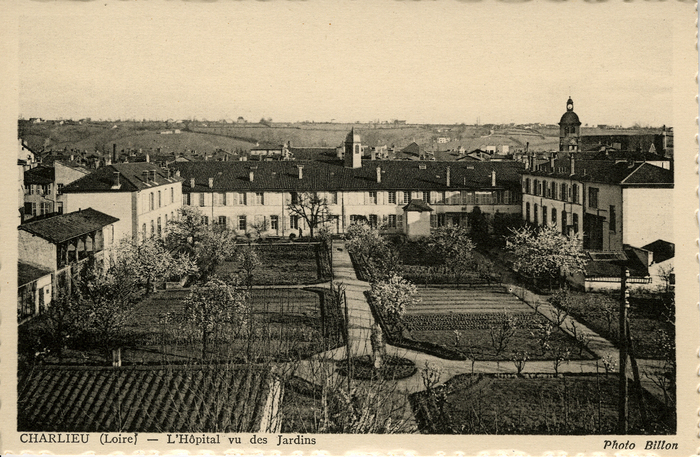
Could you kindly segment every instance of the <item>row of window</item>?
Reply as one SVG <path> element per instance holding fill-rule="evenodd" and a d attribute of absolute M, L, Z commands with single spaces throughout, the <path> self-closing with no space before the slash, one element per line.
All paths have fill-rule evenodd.
<path fill-rule="evenodd" d="M 53 202 L 48 201 L 46 202 L 25 202 L 24 207 L 24 212 L 25 216 L 30 217 L 28 216 L 34 217 L 53 213 L 54 211 Z M 59 201 L 56 204 L 55 210 L 56 214 L 63 214 L 63 202 Z"/>
<path fill-rule="evenodd" d="M 31 184 L 25 187 L 25 194 L 32 195 L 47 195 L 51 194 L 52 190 L 52 184 Z M 63 186 L 64 185 L 60 184 L 58 186 L 59 193 Z"/>
<path fill-rule="evenodd" d="M 148 211 L 152 211 L 165 205 L 168 205 L 174 203 L 174 195 L 175 191 L 174 187 L 170 187 L 164 191 L 159 190 L 156 192 L 153 191 L 147 194 L 145 192 L 143 195 L 144 202 L 143 207 L 148 209 Z"/>
<path fill-rule="evenodd" d="M 523 193 L 535 195 L 556 200 L 568 201 L 579 205 L 579 184 L 574 184 L 570 185 L 566 182 L 562 183 L 551 182 L 535 179 L 531 182 L 530 178 L 525 178 L 523 185 Z"/>
<path fill-rule="evenodd" d="M 260 192 L 252 194 L 252 199 L 249 203 L 246 192 L 222 193 L 210 193 L 211 197 L 211 205 L 206 205 L 205 198 L 206 193 L 197 193 L 183 194 L 183 205 L 204 207 L 205 206 L 228 206 L 251 205 L 261 206 L 265 204 L 264 192 Z"/>
<path fill-rule="evenodd" d="M 390 191 L 384 192 L 370 191 L 365 193 L 365 204 L 384 204 L 391 205 L 396 204 L 401 205 L 408 204 L 411 199 L 421 199 L 429 204 L 468 205 L 511 204 L 517 204 L 516 196 L 510 191 L 504 190 L 479 192 L 467 191 Z M 205 199 L 205 193 L 197 193 L 183 194 L 183 205 L 192 206 L 234 206 L 249 205 L 258 206 L 265 205 L 265 196 L 263 192 L 249 193 L 243 192 L 223 193 L 211 193 L 211 203 Z M 325 192 L 318 195 L 326 199 L 327 205 L 334 205 L 338 203 L 337 192 Z M 289 200 L 292 204 L 299 204 L 299 193 L 291 192 Z"/>
<path fill-rule="evenodd" d="M 408 204 L 411 199 L 420 199 L 429 204 L 464 205 L 478 204 L 478 205 L 501 204 L 512 204 L 517 203 L 515 196 L 509 190 L 500 190 L 496 191 L 404 191 L 400 192 L 392 191 L 381 193 L 382 199 L 378 199 L 378 193 L 374 191 L 369 191 L 366 195 L 365 204 L 398 204 L 403 205 Z"/>
<path fill-rule="evenodd" d="M 174 212 L 170 212 L 170 219 L 166 213 L 164 219 L 164 225 L 163 222 L 163 218 L 159 217 L 155 220 L 151 220 L 149 226 L 145 223 L 143 223 L 141 229 L 142 235 L 142 239 L 145 239 L 149 237 L 149 231 L 148 227 L 150 226 L 150 237 L 156 236 L 162 238 L 167 227 L 168 221 L 173 220 L 175 216 Z"/>
<path fill-rule="evenodd" d="M 375 214 L 371 214 L 366 216 L 362 215 L 350 215 L 350 223 L 367 222 L 372 228 L 379 228 L 387 230 L 401 230 L 403 227 L 403 215 L 393 215 L 395 214 L 379 216 Z"/>
<path fill-rule="evenodd" d="M 551 208 L 551 212 L 548 212 L 548 207 L 544 205 L 540 206 L 535 203 L 532 207 L 532 214 L 531 211 L 531 206 L 530 202 L 526 202 L 525 207 L 525 220 L 538 225 L 549 225 L 561 227 L 562 233 L 566 235 L 570 233 L 569 229 L 576 235 L 579 231 L 579 216 L 576 212 L 571 214 L 571 223 L 569 227 L 568 213 L 564 210 L 558 213 L 559 212 L 555 208 Z M 541 219 L 539 212 L 541 208 Z M 558 220 L 558 214 L 560 218 Z"/>

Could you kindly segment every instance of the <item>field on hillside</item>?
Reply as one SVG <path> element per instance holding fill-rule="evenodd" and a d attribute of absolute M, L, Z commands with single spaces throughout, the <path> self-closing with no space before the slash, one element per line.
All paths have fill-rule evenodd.
<path fill-rule="evenodd" d="M 204 134 L 189 132 L 182 132 L 179 134 L 161 134 L 149 131 L 143 132 L 136 132 L 132 135 L 125 136 L 109 142 L 108 146 L 116 142 L 117 150 L 128 148 L 141 149 L 145 151 L 154 150 L 161 148 L 163 153 L 174 152 L 183 152 L 187 150 L 194 150 L 198 152 L 213 152 L 220 148 L 230 151 L 234 151 L 238 149 L 247 150 L 254 146 L 255 144 L 219 135 Z M 89 149 L 89 141 L 75 143 L 79 149 Z"/>
<path fill-rule="evenodd" d="M 49 124 L 27 125 L 20 128 L 20 135 L 32 149 L 39 150 L 43 147 L 56 150 L 60 150 L 64 148 L 71 149 L 86 150 L 90 152 L 97 150 L 110 152 L 114 143 L 119 151 L 126 148 L 141 149 L 145 151 L 155 150 L 161 147 L 163 152 L 183 152 L 187 150 L 195 150 L 199 152 L 212 152 L 219 148 L 231 151 L 239 149 L 248 150 L 255 144 L 220 135 L 195 133 L 183 131 L 180 125 L 181 134 L 160 134 L 161 131 L 172 131 L 175 127 L 155 124 L 121 123 L 100 123 L 98 124 L 70 125 L 53 125 Z"/>
<path fill-rule="evenodd" d="M 465 125 L 405 125 L 362 123 L 274 123 L 267 125 L 257 123 L 227 124 L 211 122 L 197 122 L 186 124 L 170 124 L 163 122 L 92 122 L 60 125 L 51 123 L 32 124 L 22 120 L 19 125 L 19 135 L 34 149 L 39 150 L 43 147 L 55 149 L 111 150 L 111 144 L 116 143 L 119 150 L 126 148 L 145 149 L 162 147 L 165 152 L 183 151 L 189 149 L 206 152 L 221 148 L 231 151 L 239 149 L 250 149 L 256 142 L 278 144 L 289 142 L 296 147 L 335 147 L 341 145 L 351 128 L 360 132 L 363 144 L 370 146 L 384 145 L 402 148 L 415 141 L 425 150 L 439 149 L 438 158 L 442 160 L 455 160 L 444 150 L 457 150 L 461 146 L 469 151 L 488 146 L 510 145 L 511 150 L 522 149 L 529 143 L 530 150 L 538 151 L 558 149 L 558 129 L 544 128 L 530 130 L 514 127 L 504 127 Z M 179 127 L 181 134 L 159 135 L 159 131 L 172 130 Z M 439 137 L 450 138 L 447 143 L 436 143 Z M 601 133 L 598 129 L 589 129 L 584 134 Z M 615 130 L 606 130 L 602 132 L 612 134 Z M 191 129 L 189 133 L 183 130 L 187 127 Z"/>

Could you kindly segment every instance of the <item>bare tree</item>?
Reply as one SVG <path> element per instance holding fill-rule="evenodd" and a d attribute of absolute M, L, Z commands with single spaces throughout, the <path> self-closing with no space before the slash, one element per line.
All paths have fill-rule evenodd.
<path fill-rule="evenodd" d="M 250 225 L 251 229 L 254 231 L 257 238 L 262 238 L 263 234 L 269 230 L 270 226 L 269 222 L 266 217 L 261 219 L 257 220 Z"/>
<path fill-rule="evenodd" d="M 302 192 L 297 194 L 287 206 L 289 214 L 297 216 L 305 221 L 309 227 L 310 231 L 310 237 L 314 238 L 314 229 L 324 223 L 331 220 L 332 215 L 328 208 L 328 202 L 326 198 L 321 196 L 315 192 Z"/>

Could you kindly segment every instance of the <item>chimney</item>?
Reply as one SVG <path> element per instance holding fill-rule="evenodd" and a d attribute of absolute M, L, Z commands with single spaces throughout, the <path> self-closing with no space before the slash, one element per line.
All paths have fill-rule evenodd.
<path fill-rule="evenodd" d="M 150 178 L 150 174 L 149 171 L 145 170 L 143 171 L 142 172 L 142 181 L 146 183 L 148 183 Z"/>
<path fill-rule="evenodd" d="M 376 181 L 377 183 L 381 183 L 381 167 L 377 166 L 376 169 Z"/>
<path fill-rule="evenodd" d="M 145 156 L 145 160 L 148 164 L 150 161 L 150 156 L 147 152 Z"/>
<path fill-rule="evenodd" d="M 209 188 L 213 188 L 214 180 L 213 176 L 212 178 L 211 176 L 208 180 L 208 182 Z"/>
<path fill-rule="evenodd" d="M 551 170 L 549 171 L 554 172 L 555 170 L 555 154 L 553 151 L 550 157 L 550 166 Z"/>
<path fill-rule="evenodd" d="M 112 188 L 115 189 L 119 189 L 120 187 L 120 173 L 117 171 L 113 173 L 113 184 Z"/>
<path fill-rule="evenodd" d="M 195 178 L 190 178 L 190 187 L 193 188 L 195 187 L 195 182 L 196 184 Z"/>
<path fill-rule="evenodd" d="M 176 170 L 175 172 L 175 176 L 179 178 L 181 175 L 181 174 L 180 170 Z"/>
<path fill-rule="evenodd" d="M 249 172 L 249 181 L 252 182 L 254 181 L 254 170 L 251 169 Z"/>
<path fill-rule="evenodd" d="M 570 162 L 570 175 L 574 175 L 575 173 L 575 158 L 573 153 L 571 153 L 569 158 Z"/>
<path fill-rule="evenodd" d="M 298 171 L 298 179 L 300 179 L 300 181 L 303 177 L 303 165 L 297 165 Z"/>
<path fill-rule="evenodd" d="M 496 171 L 494 170 L 492 170 L 491 175 L 491 186 L 494 187 L 496 186 Z"/>
<path fill-rule="evenodd" d="M 371 151 L 370 156 L 372 157 L 370 157 L 372 161 L 376 160 L 376 150 L 373 148 Z"/>
<path fill-rule="evenodd" d="M 154 184 L 156 181 L 156 170 L 150 170 L 151 180 Z"/>
<path fill-rule="evenodd" d="M 112 154 L 112 163 L 117 163 L 117 162 L 116 143 L 113 143 Z"/>
<path fill-rule="evenodd" d="M 73 161 L 75 160 L 75 155 L 73 154 L 70 155 L 70 160 Z"/>

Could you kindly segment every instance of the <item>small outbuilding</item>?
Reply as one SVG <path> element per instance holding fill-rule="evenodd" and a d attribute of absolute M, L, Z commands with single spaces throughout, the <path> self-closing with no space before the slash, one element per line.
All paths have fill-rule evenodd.
<path fill-rule="evenodd" d="M 431 232 L 430 217 L 430 213 L 434 210 L 426 203 L 420 199 L 412 199 L 407 205 L 403 207 L 405 224 L 405 232 L 408 238 L 412 239 L 429 236 Z"/>

